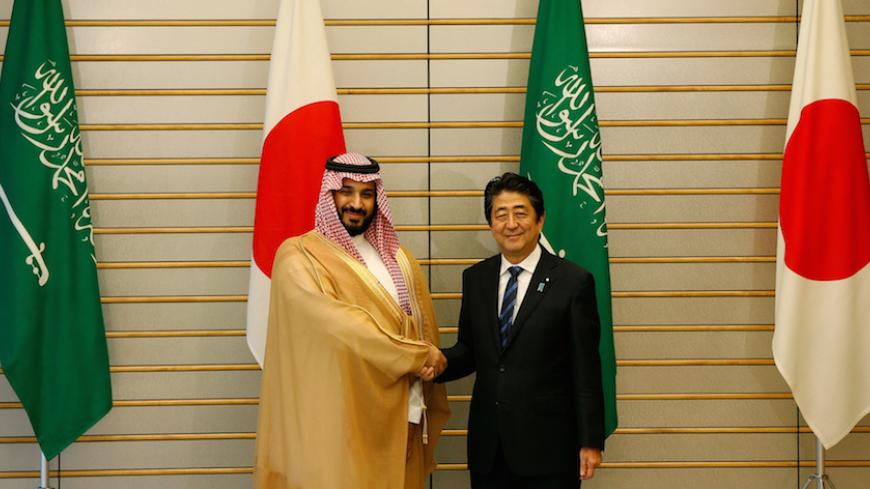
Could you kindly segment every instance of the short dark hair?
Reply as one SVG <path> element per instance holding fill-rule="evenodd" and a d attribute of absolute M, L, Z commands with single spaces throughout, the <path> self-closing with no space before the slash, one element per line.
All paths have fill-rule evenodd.
<path fill-rule="evenodd" d="M 536 220 L 540 220 L 545 213 L 544 200 L 542 191 L 534 182 L 527 178 L 512 172 L 507 172 L 500 176 L 496 176 L 487 183 L 484 192 L 484 210 L 486 219 L 488 224 L 492 225 L 492 202 L 493 198 L 503 192 L 507 191 L 514 192 L 525 195 L 529 200 L 536 213 Z"/>

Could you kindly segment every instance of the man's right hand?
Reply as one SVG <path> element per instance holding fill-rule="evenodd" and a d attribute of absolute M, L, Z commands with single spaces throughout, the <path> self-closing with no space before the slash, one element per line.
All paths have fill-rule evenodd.
<path fill-rule="evenodd" d="M 429 350 L 426 362 L 419 372 L 416 375 L 425 381 L 431 381 L 443 372 L 447 365 L 447 359 L 439 349 L 433 345 L 429 344 Z"/>

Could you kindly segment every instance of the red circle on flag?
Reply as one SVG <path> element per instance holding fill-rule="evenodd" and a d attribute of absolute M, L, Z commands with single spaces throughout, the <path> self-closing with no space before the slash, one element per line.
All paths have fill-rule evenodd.
<path fill-rule="evenodd" d="M 320 101 L 300 107 L 288 114 L 271 129 L 264 142 L 259 172 L 257 196 L 254 222 L 253 257 L 257 267 L 270 279 L 275 254 L 278 248 L 287 238 L 302 234 L 314 228 L 314 210 L 319 196 L 326 158 L 346 152 L 338 104 L 333 101 Z"/>
<path fill-rule="evenodd" d="M 780 224 L 785 243 L 785 264 L 797 274 L 812 280 L 840 280 L 852 276 L 870 262 L 870 183 L 864 149 L 860 116 L 855 106 L 845 100 L 827 99 L 814 102 L 803 108 L 799 121 L 787 143 L 783 163 L 780 202 Z"/>

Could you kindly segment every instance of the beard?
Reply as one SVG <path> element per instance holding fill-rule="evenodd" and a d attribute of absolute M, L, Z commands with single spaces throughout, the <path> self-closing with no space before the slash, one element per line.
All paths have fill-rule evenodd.
<path fill-rule="evenodd" d="M 359 209 L 355 209 L 349 206 L 346 206 L 338 211 L 338 216 L 340 221 L 351 237 L 363 234 L 370 226 L 374 218 L 377 214 L 377 206 L 375 206 L 369 214 L 363 217 L 362 221 L 352 222 L 350 217 L 346 215 L 351 211 L 362 211 Z M 362 210 L 363 214 L 366 211 Z"/>

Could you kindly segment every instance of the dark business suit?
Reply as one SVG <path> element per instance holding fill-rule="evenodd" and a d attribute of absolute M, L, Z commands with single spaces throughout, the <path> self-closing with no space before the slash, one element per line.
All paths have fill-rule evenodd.
<path fill-rule="evenodd" d="M 444 382 L 477 373 L 469 415 L 468 460 L 471 473 L 489 473 L 498 453 L 503 454 L 504 463 L 512 473 L 524 476 L 577 473 L 578 453 L 581 447 L 604 448 L 603 399 L 599 352 L 599 324 L 592 274 L 543 250 L 511 329 L 505 349 L 500 346 L 498 319 L 498 290 L 501 255 L 494 256 L 465 270 L 463 274 L 463 294 L 457 343 L 444 351 L 449 364 L 437 381 Z"/>

